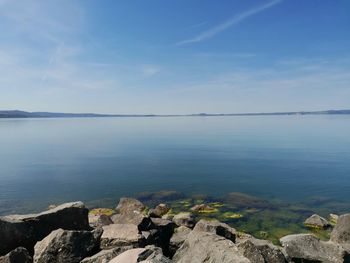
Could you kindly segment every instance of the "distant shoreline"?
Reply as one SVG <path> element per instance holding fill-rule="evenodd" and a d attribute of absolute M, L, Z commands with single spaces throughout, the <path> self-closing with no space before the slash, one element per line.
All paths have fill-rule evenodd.
<path fill-rule="evenodd" d="M 314 111 L 306 111 L 284 112 L 279 112 L 245 113 L 209 113 L 187 114 L 105 114 L 83 113 L 64 113 L 42 112 L 30 112 L 15 110 L 8 110 L 6 111 L 0 111 L 0 118 L 81 118 L 94 117 L 98 118 L 105 117 L 154 117 L 200 117 L 235 116 L 276 116 L 293 115 L 339 115 L 350 114 L 350 110 L 336 110 Z"/>

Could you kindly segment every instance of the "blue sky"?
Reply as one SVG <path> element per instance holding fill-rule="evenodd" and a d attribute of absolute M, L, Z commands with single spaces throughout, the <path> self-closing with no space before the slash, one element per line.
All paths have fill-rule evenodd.
<path fill-rule="evenodd" d="M 350 108 L 350 0 L 223 0 L 219 1 L 205 0 L 188 0 L 166 1 L 162 0 L 94 1 L 89 0 L 31 1 L 0 0 L 0 108 L 39 111 L 116 113 L 141 113 L 254 112 L 333 109 Z"/>

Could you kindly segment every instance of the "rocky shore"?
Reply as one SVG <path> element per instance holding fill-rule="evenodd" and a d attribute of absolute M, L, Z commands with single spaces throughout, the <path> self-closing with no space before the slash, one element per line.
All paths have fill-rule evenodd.
<path fill-rule="evenodd" d="M 0 217 L 0 263 L 30 263 L 65 262 L 102 263 L 106 262 L 119 263 L 147 262 L 152 263 L 192 263 L 209 262 L 216 263 L 239 262 L 246 263 L 319 262 L 335 263 L 350 262 L 350 214 L 345 214 L 340 216 L 332 215 L 330 221 L 315 214 L 305 220 L 305 226 L 319 228 L 332 228 L 330 240 L 324 241 L 311 234 L 295 234 L 282 237 L 278 246 L 267 240 L 258 239 L 248 234 L 238 231 L 229 225 L 213 219 L 200 219 L 198 223 L 192 212 L 209 213 L 217 209 L 215 205 L 201 204 L 192 207 L 189 211 L 173 214 L 167 204 L 162 203 L 150 209 L 137 199 L 129 198 L 121 198 L 115 209 L 94 209 L 89 211 L 82 202 L 74 202 L 52 207 L 48 210 L 38 214 L 20 215 L 12 215 Z"/>

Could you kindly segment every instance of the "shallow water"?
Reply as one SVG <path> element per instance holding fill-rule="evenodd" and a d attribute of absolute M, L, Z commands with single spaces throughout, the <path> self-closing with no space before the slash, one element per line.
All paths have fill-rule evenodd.
<path fill-rule="evenodd" d="M 0 119 L 0 214 L 33 212 L 46 208 L 48 204 L 57 203 L 74 200 L 83 200 L 89 204 L 110 206 L 115 203 L 120 196 L 134 196 L 144 191 L 176 190 L 189 196 L 195 194 L 205 194 L 215 198 L 220 198 L 231 192 L 243 192 L 281 204 L 301 206 L 324 213 L 350 211 L 350 116 L 322 115 L 318 116 L 267 116 L 221 117 L 122 118 L 4 119 Z"/>

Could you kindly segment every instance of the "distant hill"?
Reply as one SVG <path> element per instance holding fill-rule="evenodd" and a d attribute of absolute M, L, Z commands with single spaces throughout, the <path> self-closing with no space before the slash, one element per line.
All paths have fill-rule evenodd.
<path fill-rule="evenodd" d="M 280 112 L 258 113 L 217 113 L 213 114 L 205 113 L 194 114 L 172 115 L 161 115 L 149 114 L 145 115 L 141 114 L 105 114 L 83 113 L 63 113 L 41 112 L 29 112 L 17 110 L 8 110 L 4 111 L 0 111 L 0 118 L 67 118 L 98 117 L 168 117 L 191 116 L 205 117 L 216 116 L 253 116 L 276 115 L 316 115 L 327 114 L 331 115 L 338 114 L 350 114 L 350 110 L 337 110 L 315 111 L 307 111 L 285 112 Z"/>

